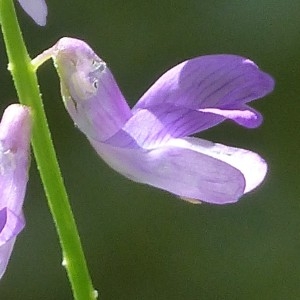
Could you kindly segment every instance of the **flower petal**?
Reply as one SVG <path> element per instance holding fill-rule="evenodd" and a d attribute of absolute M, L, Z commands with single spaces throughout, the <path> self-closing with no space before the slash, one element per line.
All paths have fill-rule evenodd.
<path fill-rule="evenodd" d="M 119 147 L 138 148 L 136 147 L 151 148 L 156 147 L 172 138 L 187 136 L 198 131 L 199 121 L 200 119 L 202 122 L 202 130 L 209 128 L 211 123 L 219 121 L 220 123 L 225 117 L 227 118 L 234 119 L 236 122 L 249 127 L 255 123 L 259 125 L 263 119 L 259 113 L 255 113 L 249 108 L 247 108 L 243 111 L 211 109 L 205 109 L 198 111 L 182 108 L 175 108 L 171 105 L 165 105 L 165 108 L 154 106 L 149 109 L 138 109 L 135 113 L 116 134 L 109 138 L 104 142 L 114 146 Z M 243 114 L 243 118 L 239 118 L 242 112 Z"/>
<path fill-rule="evenodd" d="M 242 106 L 235 110 L 234 108 L 230 109 L 230 110 L 214 108 L 201 109 L 198 111 L 205 113 L 209 113 L 217 115 L 222 116 L 225 118 L 233 120 L 237 123 L 245 127 L 250 128 L 255 128 L 261 125 L 263 118 L 261 114 L 255 110 L 251 108 L 246 105 L 244 105 L 244 110 Z"/>
<path fill-rule="evenodd" d="M 4 273 L 11 254 L 16 237 L 23 228 L 25 224 L 22 209 L 28 177 L 28 172 L 30 159 L 29 155 L 30 145 L 31 121 L 30 110 L 25 106 L 16 104 L 8 106 L 4 113 L 0 125 L 0 278 Z"/>
<path fill-rule="evenodd" d="M 8 262 L 11 255 L 16 238 L 16 237 L 13 238 L 9 240 L 9 241 L 1 246 L 0 247 L 0 280 L 4 274 L 7 267 Z"/>
<path fill-rule="evenodd" d="M 265 161 L 257 154 L 251 151 L 239 148 L 231 147 L 201 139 L 193 137 L 187 137 L 182 140 L 187 141 L 188 145 L 183 144 L 183 147 L 188 147 L 193 150 L 210 156 L 227 163 L 239 170 L 243 175 L 246 183 L 244 193 L 246 193 L 252 190 L 258 186 L 262 182 L 266 175 L 267 171 L 267 165 Z"/>
<path fill-rule="evenodd" d="M 25 225 L 25 221 L 22 213 L 20 216 L 15 215 L 12 211 L 6 208 L 3 208 L 0 212 L 0 247 L 8 241 L 16 236 L 21 232 Z"/>
<path fill-rule="evenodd" d="M 175 145 L 201 153 L 225 162 L 237 169 L 244 175 L 246 183 L 245 193 L 253 189 L 261 183 L 265 176 L 267 171 L 267 165 L 263 159 L 257 154 L 247 150 L 237 148 L 229 147 L 223 145 L 210 142 L 197 138 L 191 137 L 187 137 L 183 139 L 178 139 L 179 143 Z M 104 142 L 115 147 L 139 149 L 137 148 L 151 149 L 170 144 L 170 142 L 174 143 L 174 139 L 169 134 L 170 131 L 150 111 L 141 109 L 134 115 L 116 135 Z"/>
<path fill-rule="evenodd" d="M 0 125 L 0 209 L 6 207 L 10 209 L 14 214 L 19 215 L 21 212 L 26 189 L 26 185 L 28 180 L 28 172 L 30 159 L 29 154 L 30 148 L 31 118 L 29 108 L 18 104 L 13 104 L 6 109 L 3 115 Z"/>
<path fill-rule="evenodd" d="M 222 204 L 235 202 L 244 194 L 245 186 L 245 179 L 242 173 L 236 168 L 229 164 L 206 153 L 201 153 L 198 148 L 195 150 L 193 145 L 182 139 L 173 139 L 159 148 L 147 149 L 138 148 L 133 149 L 113 147 L 109 145 L 92 140 L 90 140 L 91 143 L 101 157 L 114 169 L 125 176 L 137 182 L 148 184 L 175 194 L 185 199 L 191 199 L 194 201 L 203 201 L 211 203 Z"/>
<path fill-rule="evenodd" d="M 141 109 L 126 122 L 122 128 L 114 135 L 108 139 L 104 141 L 105 143 L 116 147 L 129 148 L 151 148 L 156 147 L 163 143 L 167 142 L 172 137 L 169 133 L 169 129 L 162 123 L 160 119 L 155 116 L 152 112 L 145 109 Z"/>
<path fill-rule="evenodd" d="M 48 12 L 47 10 L 47 6 L 45 0 L 18 0 L 18 1 L 27 14 L 39 25 L 41 26 L 45 26 L 46 24 L 46 20 Z"/>
<path fill-rule="evenodd" d="M 104 61 L 102 61 L 86 43 L 80 40 L 69 38 L 61 38 L 55 46 L 53 57 L 61 82 L 61 90 L 65 106 L 75 123 L 81 131 L 91 138 L 101 141 L 107 139 L 117 132 L 132 115 L 131 111 L 122 94 L 112 74 Z"/>
<path fill-rule="evenodd" d="M 160 123 L 164 126 L 165 130 L 170 136 L 175 137 L 184 137 L 207 129 L 220 123 L 225 120 L 225 117 L 219 114 L 204 111 L 196 110 L 169 104 L 165 104 L 147 108 L 148 112 L 154 116 Z M 145 129 L 151 128 L 153 124 L 149 123 L 145 125 Z M 140 114 L 140 110 L 135 110 L 134 115 Z"/>
<path fill-rule="evenodd" d="M 161 112 L 165 112 L 166 105 L 170 105 L 169 110 L 173 108 L 174 118 L 180 119 L 182 124 L 190 123 L 195 114 L 190 111 L 200 112 L 197 126 L 193 125 L 189 133 L 190 134 L 209 128 L 221 122 L 227 118 L 233 119 L 243 126 L 252 127 L 257 127 L 262 118 L 255 110 L 251 110 L 252 115 L 249 119 L 249 113 L 245 114 L 246 107 L 245 103 L 262 97 L 272 91 L 274 86 L 274 81 L 269 75 L 263 72 L 251 61 L 242 57 L 231 55 L 209 55 L 188 60 L 176 66 L 168 71 L 157 80 L 154 84 L 141 98 L 133 109 L 134 114 L 139 109 L 155 110 L 157 115 Z M 189 109 L 190 113 L 183 114 L 181 109 Z M 206 118 L 202 118 L 203 113 L 210 113 Z M 233 109 L 235 117 L 228 113 Z M 215 118 L 211 118 L 213 114 L 217 114 Z M 208 109 L 215 109 L 217 110 L 205 111 Z M 222 110 L 227 111 L 222 114 Z M 246 121 L 242 121 L 245 117 Z M 198 127 L 197 131 L 194 127 Z"/>

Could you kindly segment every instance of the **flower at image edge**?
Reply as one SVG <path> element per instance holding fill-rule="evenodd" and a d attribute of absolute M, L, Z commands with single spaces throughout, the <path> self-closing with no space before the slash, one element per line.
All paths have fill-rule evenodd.
<path fill-rule="evenodd" d="M 48 11 L 47 10 L 47 6 L 45 0 L 18 0 L 18 1 L 24 10 L 37 24 L 41 26 L 45 26 L 46 24 L 46 20 Z"/>
<path fill-rule="evenodd" d="M 2 277 L 6 269 L 15 241 L 17 236 L 25 226 L 25 222 L 22 210 L 28 178 L 28 172 L 30 161 L 30 147 L 31 121 L 30 110 L 25 106 L 17 104 L 13 104 L 6 109 L 3 115 L 0 125 L 0 278 Z"/>

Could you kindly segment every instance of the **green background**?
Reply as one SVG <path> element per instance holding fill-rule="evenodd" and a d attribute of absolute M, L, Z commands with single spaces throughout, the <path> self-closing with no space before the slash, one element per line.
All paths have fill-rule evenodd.
<path fill-rule="evenodd" d="M 51 46 L 63 35 L 84 39 L 108 63 L 128 101 L 133 105 L 156 78 L 172 66 L 188 58 L 211 53 L 231 53 L 249 57 L 276 79 L 276 88 L 272 94 L 251 104 L 266 118 L 263 125 L 255 130 L 248 130 L 228 122 L 202 133 L 201 137 L 229 145 L 251 149 L 261 154 L 269 163 L 269 172 L 263 185 L 234 205 L 220 206 L 205 204 L 197 206 L 184 202 L 165 192 L 129 181 L 106 166 L 89 145 L 84 136 L 75 128 L 61 101 L 58 78 L 51 62 L 47 62 L 38 72 L 45 107 L 58 156 L 77 222 L 94 284 L 102 299 L 160 299 L 300 299 L 300 241 L 299 170 L 300 18 L 300 4 L 299 0 L 272 1 L 218 0 L 136 1 L 106 0 L 72 1 L 48 0 L 48 22 L 46 28 L 38 27 L 18 6 L 17 11 L 29 51 L 32 57 Z M 30 172 L 30 179 L 24 207 L 27 223 L 26 228 L 18 238 L 6 273 L 0 283 L 0 300 L 31 299 L 72 299 L 65 271 L 61 265 L 62 258 L 59 245 L 34 160 Z M 0 45 L 0 60 L 1 114 L 8 104 L 16 101 L 16 95 L 6 66 L 7 62 L 2 39 Z"/>

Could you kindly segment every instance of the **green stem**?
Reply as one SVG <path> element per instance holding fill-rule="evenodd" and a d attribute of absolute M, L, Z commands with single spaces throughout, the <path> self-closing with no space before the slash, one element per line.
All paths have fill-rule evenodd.
<path fill-rule="evenodd" d="M 63 264 L 65 267 L 72 287 L 74 298 L 78 300 L 83 300 L 96 299 L 97 297 L 91 281 L 81 244 L 75 221 L 70 206 L 57 160 L 40 95 L 35 69 L 31 62 L 18 24 L 14 7 L 13 0 L 0 0 L 0 17 L 2 30 L 9 60 L 9 69 L 12 75 L 20 103 L 31 107 L 33 119 L 32 144 L 33 150 L 48 201 L 49 206 L 54 220 L 63 252 Z"/>

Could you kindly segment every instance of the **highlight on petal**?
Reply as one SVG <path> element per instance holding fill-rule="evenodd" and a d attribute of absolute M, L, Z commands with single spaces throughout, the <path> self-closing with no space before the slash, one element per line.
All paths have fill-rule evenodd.
<path fill-rule="evenodd" d="M 48 12 L 47 7 L 45 0 L 18 0 L 18 1 L 27 14 L 39 25 L 41 26 L 45 26 L 46 24 L 46 20 Z"/>
<path fill-rule="evenodd" d="M 23 215 L 22 209 L 28 178 L 28 172 L 30 160 L 29 154 L 30 148 L 31 122 L 30 110 L 26 107 L 18 104 L 13 104 L 6 109 L 3 115 L 0 125 L 0 279 L 5 271 L 16 237 L 24 227 L 25 223 Z"/>
<path fill-rule="evenodd" d="M 133 109 L 134 114 L 139 109 L 155 110 L 159 118 L 164 116 L 163 112 L 168 104 L 169 108 L 168 113 L 177 116 L 183 126 L 190 125 L 190 131 L 185 130 L 183 135 L 190 135 L 216 125 L 228 118 L 233 120 L 241 125 L 252 128 L 258 126 L 262 120 L 261 115 L 254 110 L 247 107 L 246 103 L 264 96 L 271 92 L 274 87 L 274 81 L 271 76 L 259 69 L 252 61 L 239 56 L 222 54 L 224 55 L 210 55 L 198 57 L 184 62 L 174 67 L 161 76 L 140 99 Z M 195 122 L 195 116 L 198 111 L 198 116 Z M 205 113 L 210 113 L 204 118 Z M 215 113 L 215 117 L 211 116 Z"/>
<path fill-rule="evenodd" d="M 242 107 L 236 110 L 232 109 L 230 110 L 214 108 L 199 109 L 199 111 L 205 113 L 209 113 L 225 117 L 225 118 L 233 120 L 237 123 L 245 127 L 250 128 L 255 128 L 261 125 L 263 118 L 260 113 L 255 110 L 250 108 L 245 105 L 244 111 Z"/>

